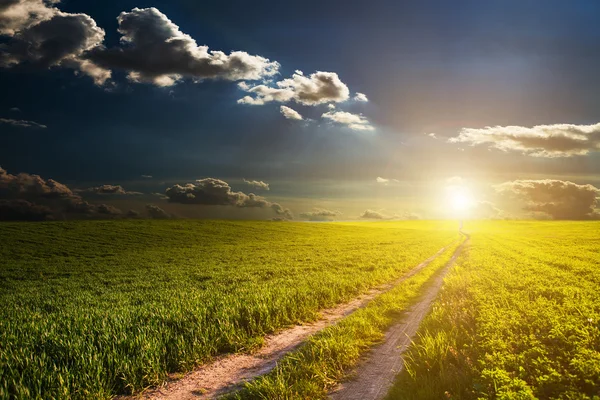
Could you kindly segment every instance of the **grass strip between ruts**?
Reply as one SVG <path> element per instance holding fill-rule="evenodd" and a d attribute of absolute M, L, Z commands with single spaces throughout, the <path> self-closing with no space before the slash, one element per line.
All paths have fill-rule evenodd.
<path fill-rule="evenodd" d="M 361 355 L 383 339 L 386 329 L 398 320 L 399 315 L 418 299 L 434 275 L 442 270 L 463 241 L 458 241 L 448 247 L 445 252 L 435 259 L 420 272 L 404 281 L 389 291 L 378 296 L 366 306 L 308 339 L 307 343 L 281 360 L 273 371 L 246 384 L 242 390 L 227 396 L 230 399 L 313 399 L 326 398 L 328 391 L 347 377 L 352 368 L 358 364 Z"/>

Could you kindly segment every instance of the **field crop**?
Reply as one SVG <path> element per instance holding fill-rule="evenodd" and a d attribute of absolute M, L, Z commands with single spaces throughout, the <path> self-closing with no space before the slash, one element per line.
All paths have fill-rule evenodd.
<path fill-rule="evenodd" d="M 230 396 L 230 400 L 273 399 L 326 399 L 329 390 L 345 378 L 367 350 L 383 338 L 386 330 L 421 294 L 432 276 L 439 272 L 447 263 L 463 240 L 457 240 L 422 270 L 376 298 L 365 307 L 311 337 L 300 349 L 287 355 L 272 372 L 246 384 L 244 389 Z"/>
<path fill-rule="evenodd" d="M 454 223 L 428 222 L 325 224 L 258 222 L 171 221 L 76 221 L 32 224 L 24 223 L 1 223 L 0 229 L 0 399 L 68 398 L 108 398 L 119 393 L 130 393 L 164 381 L 170 372 L 186 371 L 218 354 L 250 350 L 261 344 L 263 336 L 291 324 L 315 319 L 320 309 L 348 300 L 373 287 L 398 277 L 459 237 Z"/>
<path fill-rule="evenodd" d="M 478 399 L 600 399 L 600 224 L 595 222 L 482 222 L 466 224 L 465 229 L 472 234 L 470 249 L 459 258 L 458 265 L 447 279 L 433 310 L 421 326 L 420 335 L 407 354 L 405 371 L 400 374 L 387 399 L 437 399 L 441 398 Z"/>

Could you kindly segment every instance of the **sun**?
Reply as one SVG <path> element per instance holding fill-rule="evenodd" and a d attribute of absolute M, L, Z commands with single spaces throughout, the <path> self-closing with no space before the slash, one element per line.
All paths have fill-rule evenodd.
<path fill-rule="evenodd" d="M 452 209 L 457 212 L 464 212 L 471 208 L 474 203 L 473 199 L 468 191 L 463 189 L 464 190 L 456 190 L 451 193 L 450 197 L 450 201 Z"/>

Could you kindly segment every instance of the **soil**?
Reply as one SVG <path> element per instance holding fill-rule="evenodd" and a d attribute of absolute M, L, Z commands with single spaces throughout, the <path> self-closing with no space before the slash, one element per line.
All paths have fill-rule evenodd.
<path fill-rule="evenodd" d="M 387 291 L 420 271 L 443 252 L 446 248 L 442 248 L 437 253 L 394 281 L 371 290 L 365 294 L 356 298 L 351 301 L 320 312 L 321 318 L 311 323 L 295 326 L 266 337 L 263 347 L 251 354 L 232 354 L 224 355 L 207 364 L 203 365 L 179 379 L 167 382 L 164 386 L 146 391 L 139 395 L 118 397 L 122 400 L 129 399 L 155 399 L 172 400 L 205 399 L 214 398 L 240 388 L 243 383 L 266 373 L 273 369 L 281 358 L 298 347 L 310 336 L 327 327 L 364 306 L 375 297 Z"/>
<path fill-rule="evenodd" d="M 371 350 L 364 358 L 355 371 L 351 374 L 354 378 L 338 386 L 330 395 L 331 400 L 379 400 L 385 397 L 392 385 L 397 374 L 403 370 L 404 366 L 403 355 L 413 340 L 422 320 L 429 312 L 433 302 L 442 286 L 444 278 L 463 248 L 468 242 L 468 237 L 455 252 L 444 268 L 435 276 L 418 302 L 411 306 L 399 321 L 387 331 L 383 342 Z"/>

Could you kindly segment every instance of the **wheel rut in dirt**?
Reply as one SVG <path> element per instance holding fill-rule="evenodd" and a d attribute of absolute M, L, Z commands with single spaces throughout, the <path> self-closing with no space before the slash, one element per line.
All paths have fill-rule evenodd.
<path fill-rule="evenodd" d="M 117 399 L 195 400 L 215 398 L 240 388 L 244 383 L 267 373 L 272 370 L 285 355 L 297 348 L 310 336 L 333 324 L 357 310 L 364 307 L 377 296 L 391 289 L 405 280 L 415 275 L 445 251 L 447 247 L 443 247 L 435 254 L 399 278 L 371 290 L 349 302 L 327 309 L 320 311 L 321 318 L 313 322 L 288 328 L 265 338 L 264 346 L 251 354 L 229 354 L 221 356 L 187 374 L 180 379 L 167 382 L 164 386 L 146 391 L 141 394 L 130 396 L 121 396 Z"/>
<path fill-rule="evenodd" d="M 434 276 L 417 302 L 408 308 L 401 319 L 387 331 L 383 342 L 372 349 L 358 366 L 353 374 L 354 378 L 339 385 L 329 396 L 331 400 L 376 400 L 383 399 L 391 387 L 397 374 L 401 372 L 404 367 L 404 360 L 403 355 L 412 342 L 422 321 L 429 311 L 443 284 L 444 278 L 469 240 L 469 236 L 465 234 L 466 238 L 461 245 L 457 248 L 452 257 L 439 273 Z"/>

